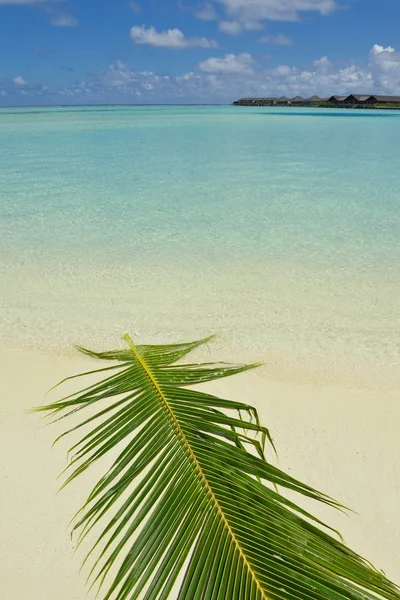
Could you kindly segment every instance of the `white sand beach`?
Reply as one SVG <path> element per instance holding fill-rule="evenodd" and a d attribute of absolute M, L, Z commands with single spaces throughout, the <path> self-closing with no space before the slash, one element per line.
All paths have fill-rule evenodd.
<path fill-rule="evenodd" d="M 350 386 L 339 378 L 335 384 L 309 378 L 274 378 L 272 369 L 238 376 L 212 384 L 213 391 L 251 402 L 257 406 L 264 424 L 270 428 L 279 452 L 279 466 L 298 478 L 338 499 L 358 513 L 346 515 L 312 504 L 311 509 L 341 530 L 347 543 L 398 583 L 400 579 L 400 533 L 399 522 L 400 486 L 398 425 L 400 417 L 400 391 Z M 2 375 L 0 379 L 0 479 L 1 483 L 0 504 L 0 587 L 2 600 L 82 600 L 87 597 L 84 574 L 78 573 L 83 554 L 80 549 L 74 554 L 75 542 L 70 538 L 68 523 L 89 490 L 91 479 L 83 476 L 77 483 L 57 494 L 60 481 L 57 476 L 65 465 L 65 444 L 51 448 L 52 442 L 65 425 L 46 426 L 43 418 L 27 413 L 29 408 L 44 403 L 46 392 L 63 377 L 88 369 L 92 362 L 78 355 L 69 357 L 53 356 L 26 351 L 3 349 L 0 353 Z M 99 476 L 102 470 L 100 462 L 90 477 Z"/>

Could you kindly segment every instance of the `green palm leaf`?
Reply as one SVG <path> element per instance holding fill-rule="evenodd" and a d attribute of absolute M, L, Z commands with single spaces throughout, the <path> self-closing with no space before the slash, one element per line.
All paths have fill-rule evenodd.
<path fill-rule="evenodd" d="M 94 584 L 101 586 L 107 582 L 103 600 L 162 600 L 170 598 L 174 584 L 180 578 L 179 600 L 371 600 L 378 597 L 400 600 L 399 589 L 365 560 L 345 546 L 336 534 L 317 519 L 286 498 L 278 489 L 293 491 L 340 509 L 337 502 L 291 477 L 268 462 L 264 454 L 266 441 L 272 442 L 268 430 L 260 424 L 257 412 L 251 405 L 217 397 L 188 387 L 239 373 L 255 367 L 208 363 L 182 365 L 179 361 L 207 340 L 167 346 L 135 346 L 126 335 L 127 350 L 98 353 L 80 349 L 92 357 L 117 363 L 99 370 L 106 378 L 72 395 L 36 410 L 50 412 L 57 420 L 87 408 L 87 417 L 63 435 L 84 428 L 85 434 L 72 448 L 65 484 L 71 481 L 108 453 L 118 451 L 111 465 L 92 490 L 85 504 L 76 516 L 74 530 L 78 530 L 81 542 L 95 526 L 99 531 L 99 536 L 90 554 L 93 564 L 90 575 Z"/>

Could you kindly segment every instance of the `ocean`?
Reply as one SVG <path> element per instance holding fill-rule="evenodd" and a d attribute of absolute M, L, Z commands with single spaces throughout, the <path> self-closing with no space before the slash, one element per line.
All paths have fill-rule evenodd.
<path fill-rule="evenodd" d="M 121 336 L 127 331 L 139 342 L 179 341 L 215 333 L 221 360 L 241 355 L 278 363 L 306 356 L 323 364 L 371 365 L 398 368 L 400 353 L 400 111 L 382 111 L 186 106 L 103 107 L 4 108 L 0 110 L 0 256 L 1 306 L 0 345 L 64 353 L 79 343 L 99 350 L 121 345 Z"/>

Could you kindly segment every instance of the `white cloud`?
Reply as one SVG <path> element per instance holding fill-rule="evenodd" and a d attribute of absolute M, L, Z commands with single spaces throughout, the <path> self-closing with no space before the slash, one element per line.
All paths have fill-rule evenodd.
<path fill-rule="evenodd" d="M 197 68 L 178 76 L 165 73 L 160 74 L 147 71 L 135 71 L 122 61 L 117 61 L 90 79 L 60 88 L 25 82 L 20 74 L 13 80 L 0 80 L 0 88 L 8 93 L 5 98 L 0 92 L 0 103 L 67 103 L 92 102 L 96 103 L 133 102 L 217 102 L 226 103 L 243 96 L 294 96 L 298 94 L 306 97 L 314 94 L 329 96 L 335 93 L 373 93 L 400 94 L 400 53 L 393 48 L 375 45 L 365 59 L 365 65 L 353 63 L 339 66 L 324 56 L 315 60 L 307 69 L 285 63 L 272 68 L 264 61 L 257 62 L 249 53 L 231 54 L 202 61 Z"/>
<path fill-rule="evenodd" d="M 51 25 L 62 27 L 74 27 L 78 25 L 77 19 L 72 15 L 68 13 L 57 12 L 53 14 L 53 15 L 50 21 Z"/>
<path fill-rule="evenodd" d="M 217 20 L 218 19 L 218 15 L 214 7 L 210 4 L 204 4 L 201 8 L 196 11 L 195 16 L 199 19 L 207 21 Z"/>
<path fill-rule="evenodd" d="M 257 21 L 246 21 L 242 22 L 236 21 L 221 21 L 219 24 L 219 30 L 227 34 L 234 35 L 238 35 L 244 30 L 258 30 L 263 29 L 263 25 Z"/>
<path fill-rule="evenodd" d="M 264 28 L 263 24 L 258 21 L 245 21 L 243 24 L 244 29 L 252 31 L 261 30 Z"/>
<path fill-rule="evenodd" d="M 291 38 L 287 36 L 282 34 L 279 34 L 275 36 L 269 36 L 269 35 L 261 37 L 259 41 L 260 43 L 267 44 L 271 44 L 288 46 L 293 44 L 293 42 Z"/>
<path fill-rule="evenodd" d="M 277 67 L 267 74 L 268 76 L 271 88 L 280 92 L 286 95 L 295 95 L 300 94 L 306 96 L 316 94 L 324 96 L 329 96 L 335 93 L 344 94 L 349 93 L 372 92 L 374 87 L 374 83 L 370 72 L 361 68 L 356 65 L 352 65 L 341 69 L 336 69 L 333 64 L 329 62 L 327 58 L 325 57 L 314 62 L 314 69 L 310 70 L 299 70 L 298 68 L 285 65 Z"/>
<path fill-rule="evenodd" d="M 385 53 L 389 55 L 395 53 L 395 49 L 394 48 L 390 46 L 386 47 L 386 48 L 377 44 L 375 44 L 372 48 L 370 52 L 371 57 L 372 56 L 377 56 L 377 55 Z"/>
<path fill-rule="evenodd" d="M 305 96 L 316 94 L 323 96 L 329 96 L 335 93 L 379 93 L 382 88 L 375 80 L 370 69 L 355 64 L 339 67 L 325 57 L 315 60 L 310 69 L 302 69 L 292 65 L 282 64 L 272 68 L 267 68 L 262 62 L 258 63 L 248 54 L 243 55 L 227 55 L 223 58 L 212 58 L 200 63 L 198 67 L 204 74 L 197 87 L 204 89 L 208 86 L 210 97 L 221 98 L 221 101 L 227 101 L 243 96 L 294 96 L 298 94 Z M 392 92 L 395 84 L 395 79 L 391 80 Z M 394 75 L 392 66 L 390 74 Z"/>
<path fill-rule="evenodd" d="M 241 24 L 239 22 L 235 21 L 221 21 L 219 24 L 219 28 L 221 32 L 231 35 L 237 35 L 241 33 L 243 29 Z"/>
<path fill-rule="evenodd" d="M 318 73 L 328 73 L 332 68 L 333 70 L 333 65 L 326 56 L 325 56 L 318 59 L 313 62 L 315 68 Z"/>
<path fill-rule="evenodd" d="M 196 74 L 193 72 L 188 72 L 181 76 L 177 76 L 177 81 L 182 82 L 191 81 L 189 80 L 197 79 L 201 79 L 201 76 Z"/>
<path fill-rule="evenodd" d="M 222 5 L 227 15 L 233 20 L 237 20 L 243 22 L 254 22 L 266 20 L 291 21 L 296 21 L 300 19 L 301 13 L 313 11 L 325 15 L 329 14 L 337 7 L 336 0 L 214 0 Z"/>
<path fill-rule="evenodd" d="M 102 83 L 108 87 L 125 87 L 131 84 L 139 81 L 138 74 L 129 69 L 127 65 L 121 61 L 117 60 L 116 62 L 109 67 L 106 71 L 101 74 L 101 79 Z"/>
<path fill-rule="evenodd" d="M 142 44 L 173 49 L 182 49 L 190 47 L 217 48 L 218 46 L 216 41 L 205 38 L 186 38 L 183 32 L 176 28 L 161 32 L 157 32 L 154 27 L 136 26 L 131 28 L 130 35 L 131 39 L 137 44 Z"/>
<path fill-rule="evenodd" d="M 22 86 L 27 85 L 27 82 L 22 78 L 23 77 L 19 75 L 13 79 L 13 83 L 19 86 Z"/>
<path fill-rule="evenodd" d="M 369 67 L 373 77 L 383 92 L 389 94 L 391 93 L 400 94 L 400 52 L 396 52 L 392 46 L 385 47 L 375 44 L 372 48 L 369 55 Z"/>
<path fill-rule="evenodd" d="M 209 73 L 229 74 L 248 73 L 253 73 L 253 57 L 248 53 L 236 54 L 226 54 L 224 58 L 210 58 L 199 63 L 198 67 L 201 71 Z"/>

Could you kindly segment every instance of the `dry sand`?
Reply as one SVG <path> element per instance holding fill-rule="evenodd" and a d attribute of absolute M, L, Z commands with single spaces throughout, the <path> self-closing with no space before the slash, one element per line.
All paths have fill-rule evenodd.
<path fill-rule="evenodd" d="M 212 384 L 213 391 L 249 401 L 257 405 L 263 421 L 271 430 L 279 452 L 279 466 L 299 478 L 338 499 L 359 513 L 346 516 L 313 504 L 312 509 L 342 531 L 348 544 L 371 561 L 391 578 L 400 584 L 400 472 L 399 468 L 400 450 L 399 434 L 400 392 L 362 389 L 345 389 L 339 386 L 293 382 L 274 379 L 272 375 L 261 371 Z M 83 358 L 53 357 L 27 352 L 1 350 L 0 407 L 0 512 L 0 595 L 2 600 L 82 600 L 87 597 L 84 575 L 78 575 L 82 554 L 79 550 L 74 555 L 74 542 L 69 537 L 68 522 L 89 490 L 89 480 L 85 478 L 58 494 L 57 476 L 65 463 L 65 445 L 51 449 L 51 444 L 59 430 L 58 426 L 45 427 L 40 417 L 27 413 L 28 408 L 44 403 L 45 392 L 66 375 L 86 370 L 89 362 Z M 95 467 L 94 477 L 102 471 L 100 465 Z"/>

